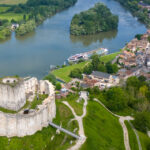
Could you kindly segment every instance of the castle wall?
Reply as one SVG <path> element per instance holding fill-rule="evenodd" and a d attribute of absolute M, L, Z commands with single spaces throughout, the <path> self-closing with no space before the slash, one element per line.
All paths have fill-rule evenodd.
<path fill-rule="evenodd" d="M 15 136 L 22 137 L 27 135 L 31 135 L 40 130 L 44 127 L 47 127 L 49 122 L 56 116 L 56 112 L 55 97 L 54 88 L 52 84 L 47 81 L 45 81 L 46 89 L 49 89 L 49 94 L 48 98 L 45 99 L 42 104 L 38 106 L 38 109 L 32 111 L 28 114 L 19 113 L 17 114 L 8 114 L 1 112 L 0 113 L 0 136 L 4 136 L 11 137 Z"/>
<path fill-rule="evenodd" d="M 24 106 L 24 105 L 26 102 L 25 90 L 23 84 L 19 83 L 14 87 L 10 86 L 11 85 L 0 84 L 0 107 L 2 107 L 8 109 L 17 111 L 18 110 L 23 106 Z"/>
<path fill-rule="evenodd" d="M 31 135 L 40 130 L 44 127 L 47 127 L 49 122 L 55 117 L 56 113 L 55 99 L 54 95 L 52 96 L 47 98 L 46 100 L 46 104 L 42 105 L 40 109 L 35 111 L 28 114 L 8 114 L 1 112 L 0 113 L 0 135 L 3 136 L 11 137 L 15 136 L 22 137 L 27 135 Z"/>

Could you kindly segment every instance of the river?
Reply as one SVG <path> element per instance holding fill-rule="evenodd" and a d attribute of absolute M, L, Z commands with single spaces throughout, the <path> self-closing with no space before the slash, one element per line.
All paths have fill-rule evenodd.
<path fill-rule="evenodd" d="M 133 17 L 130 12 L 125 9 L 117 2 L 113 0 L 79 0 L 76 4 L 68 9 L 59 13 L 48 19 L 33 32 L 24 37 L 16 38 L 14 33 L 12 33 L 12 37 L 8 40 L 0 43 L 0 76 L 12 75 L 29 76 L 35 76 L 41 78 L 49 72 L 50 65 L 60 65 L 71 55 L 82 52 L 95 49 L 100 47 L 104 47 L 109 49 L 109 53 L 111 53 L 119 50 L 137 34 L 146 32 L 146 27 L 137 20 L 137 18 Z M 72 18 L 75 14 L 88 9 L 94 6 L 96 2 L 102 2 L 108 6 L 115 15 L 116 13 L 119 17 L 119 22 L 118 31 L 114 31 L 88 36 L 80 36 L 78 37 L 70 36 L 69 29 L 70 23 Z"/>

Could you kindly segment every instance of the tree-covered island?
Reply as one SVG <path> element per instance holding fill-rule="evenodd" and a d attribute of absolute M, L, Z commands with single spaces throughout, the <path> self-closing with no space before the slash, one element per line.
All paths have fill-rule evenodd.
<path fill-rule="evenodd" d="M 76 14 L 73 18 L 71 22 L 70 31 L 71 34 L 74 35 L 78 36 L 79 35 L 86 35 L 98 33 L 106 31 L 114 30 L 117 29 L 118 25 L 118 16 L 115 15 L 111 13 L 110 9 L 105 6 L 105 5 L 101 3 L 96 3 L 94 7 L 86 11 L 79 13 L 81 14 Z"/>

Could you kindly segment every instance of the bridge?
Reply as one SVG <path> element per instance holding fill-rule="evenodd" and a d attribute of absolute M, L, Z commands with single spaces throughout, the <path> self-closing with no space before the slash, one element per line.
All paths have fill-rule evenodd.
<path fill-rule="evenodd" d="M 51 122 L 49 122 L 49 125 L 60 130 L 61 131 L 77 139 L 81 139 L 81 137 L 63 128 Z"/>

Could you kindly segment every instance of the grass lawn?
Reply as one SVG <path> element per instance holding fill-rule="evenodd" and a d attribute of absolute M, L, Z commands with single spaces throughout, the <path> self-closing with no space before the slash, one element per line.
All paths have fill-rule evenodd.
<path fill-rule="evenodd" d="M 23 14 L 18 13 L 20 14 L 14 13 L 3 13 L 5 14 L 0 14 L 0 19 L 6 19 L 10 21 L 13 19 L 16 21 L 20 21 L 23 20 Z"/>
<path fill-rule="evenodd" d="M 135 134 L 133 130 L 128 121 L 125 121 L 126 126 L 128 130 L 129 137 L 129 141 L 131 150 L 139 150 L 138 145 L 137 139 Z"/>
<path fill-rule="evenodd" d="M 82 68 L 89 62 L 81 62 L 83 63 L 76 64 L 69 66 L 67 66 L 63 68 L 52 71 L 52 75 L 53 74 L 58 78 L 66 82 L 70 82 L 71 81 L 71 77 L 70 79 L 69 75 L 71 71 L 72 70 L 76 68 Z"/>
<path fill-rule="evenodd" d="M 32 101 L 30 105 L 30 109 L 36 109 L 37 105 L 41 105 L 43 101 L 44 100 L 49 96 L 47 94 L 43 94 L 43 95 L 40 94 L 38 95 L 39 97 L 38 101 L 36 96 L 33 101 Z"/>
<path fill-rule="evenodd" d="M 14 5 L 22 3 L 26 3 L 28 1 L 26 0 L 0 0 L 0 4 Z"/>
<path fill-rule="evenodd" d="M 96 102 L 92 101 L 90 101 L 88 102 L 87 111 L 87 115 L 83 120 L 84 127 L 86 136 L 87 136 L 87 139 L 83 146 L 82 146 L 80 150 L 125 150 L 123 136 L 123 131 L 120 124 L 119 123 L 118 118 L 115 117 L 106 110 L 106 109 Z"/>
<path fill-rule="evenodd" d="M 88 63 L 90 62 L 88 61 L 84 62 L 81 63 L 77 64 L 76 64 L 62 68 L 52 71 L 51 73 L 55 75 L 57 78 L 62 80 L 66 82 L 70 82 L 71 81 L 71 77 L 70 79 L 69 75 L 72 69 L 73 70 L 75 68 L 84 68 L 84 66 Z M 120 52 L 115 52 L 117 53 L 113 53 L 105 56 L 100 57 L 101 61 L 105 62 L 106 63 L 113 60 Z"/>
<path fill-rule="evenodd" d="M 39 131 L 35 134 L 31 136 L 27 136 L 22 138 L 14 137 L 9 139 L 5 137 L 0 137 L 0 149 L 3 150 L 65 150 L 69 147 L 71 146 L 70 143 L 71 139 L 74 143 L 75 139 L 61 132 L 60 134 L 56 134 L 56 129 L 53 128 L 49 126 L 50 127 L 45 128 L 41 131 Z M 78 125 L 76 121 L 74 121 L 69 124 L 68 123 L 73 117 L 73 116 L 69 108 L 63 104 L 59 102 L 57 102 L 57 113 L 56 118 L 54 121 L 55 123 L 60 124 L 62 123 L 62 127 L 63 127 L 71 131 L 72 131 L 76 128 L 78 128 Z M 53 135 L 55 139 L 51 140 L 51 139 Z"/>
<path fill-rule="evenodd" d="M 100 57 L 100 59 L 101 61 L 106 63 L 113 60 L 119 53 L 120 55 L 120 52 L 116 52 L 114 53 Z"/>
<path fill-rule="evenodd" d="M 140 141 L 142 146 L 142 150 L 148 150 L 148 144 L 150 147 L 150 138 L 145 134 L 139 131 L 138 132 L 140 139 Z"/>
<path fill-rule="evenodd" d="M 84 100 L 79 101 L 81 102 L 76 102 L 78 99 L 79 98 L 78 94 L 71 94 L 73 95 L 69 95 L 67 98 L 61 99 L 66 101 L 74 108 L 74 112 L 75 111 L 77 115 L 81 116 L 83 113 L 83 108 Z"/>
<path fill-rule="evenodd" d="M 10 7 L 6 7 L 0 6 L 0 13 L 2 13 L 8 10 Z"/>

